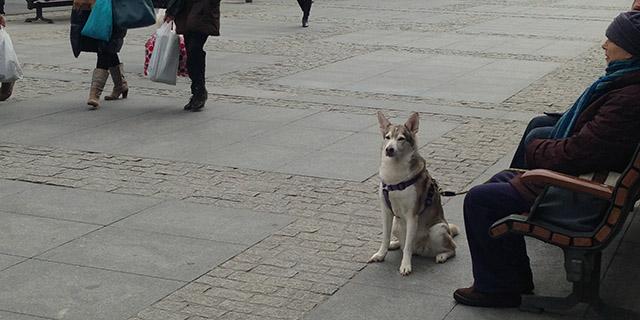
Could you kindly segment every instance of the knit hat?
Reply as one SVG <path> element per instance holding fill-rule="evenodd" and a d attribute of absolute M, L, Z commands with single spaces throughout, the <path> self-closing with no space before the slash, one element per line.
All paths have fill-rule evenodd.
<path fill-rule="evenodd" d="M 620 47 L 635 57 L 640 57 L 640 11 L 630 11 L 619 14 L 612 22 L 606 31 L 607 38 Z"/>

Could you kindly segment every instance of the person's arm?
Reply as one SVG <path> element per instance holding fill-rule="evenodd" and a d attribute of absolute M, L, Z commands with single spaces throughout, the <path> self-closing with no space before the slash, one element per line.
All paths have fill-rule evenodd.
<path fill-rule="evenodd" d="M 635 0 L 632 6 L 632 10 L 640 10 L 640 0 Z"/>
<path fill-rule="evenodd" d="M 637 97 L 627 95 L 623 96 L 619 95 L 610 97 L 599 109 L 597 114 L 577 132 L 568 138 L 562 139 L 543 139 L 533 140 L 526 148 L 526 163 L 531 168 L 548 169 L 565 173 L 574 174 L 594 171 L 614 162 L 620 157 L 626 156 L 627 152 L 635 150 L 636 145 L 630 145 L 640 140 L 640 134 L 637 129 L 640 125 L 640 109 L 637 105 Z"/>

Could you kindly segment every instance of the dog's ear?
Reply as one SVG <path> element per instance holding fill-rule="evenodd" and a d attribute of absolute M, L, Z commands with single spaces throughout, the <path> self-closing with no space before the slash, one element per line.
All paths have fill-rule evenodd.
<path fill-rule="evenodd" d="M 377 114 L 379 124 L 381 132 L 383 136 L 387 133 L 388 127 L 391 126 L 391 122 L 387 119 L 381 111 L 378 111 Z"/>
<path fill-rule="evenodd" d="M 417 112 L 413 112 L 415 113 L 412 113 L 407 121 L 404 125 L 406 128 L 414 134 L 417 134 L 419 127 L 419 115 Z"/>

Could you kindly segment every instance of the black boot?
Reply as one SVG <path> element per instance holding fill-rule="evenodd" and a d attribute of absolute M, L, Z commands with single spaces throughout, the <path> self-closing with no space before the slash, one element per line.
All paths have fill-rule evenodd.
<path fill-rule="evenodd" d="M 204 88 L 199 88 L 199 90 L 198 90 L 194 93 L 190 102 L 191 107 L 187 110 L 189 110 L 193 112 L 198 112 L 202 110 L 205 106 L 205 104 L 208 98 L 208 93 L 206 89 Z"/>
<path fill-rule="evenodd" d="M 193 95 L 192 95 L 188 103 L 184 106 L 184 110 L 188 111 L 191 110 L 193 103 L 193 99 L 194 99 Z"/>

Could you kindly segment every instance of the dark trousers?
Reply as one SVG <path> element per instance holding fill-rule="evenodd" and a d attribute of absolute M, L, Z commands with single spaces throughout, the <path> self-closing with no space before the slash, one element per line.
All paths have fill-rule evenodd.
<path fill-rule="evenodd" d="M 120 64 L 120 61 L 117 53 L 99 52 L 97 55 L 97 64 L 95 68 L 108 70 L 109 68 L 114 67 Z"/>
<path fill-rule="evenodd" d="M 493 293 L 521 293 L 533 289 L 532 273 L 530 267 L 523 235 L 508 235 L 498 239 L 490 238 L 489 229 L 494 222 L 511 214 L 517 214 L 529 211 L 532 203 L 523 199 L 516 189 L 508 182 L 516 174 L 505 171 L 495 175 L 488 183 L 471 188 L 464 201 L 464 216 L 466 232 L 471 254 L 475 289 L 480 292 Z"/>
<path fill-rule="evenodd" d="M 308 19 L 313 1 L 311 0 L 297 0 L 301 9 L 303 12 L 303 18 Z"/>
<path fill-rule="evenodd" d="M 526 146 L 535 139 L 549 139 L 554 126 L 561 116 L 557 114 L 553 114 L 551 115 L 544 115 L 533 118 L 529 123 L 523 135 L 510 165 L 511 168 L 530 169 L 526 163 Z"/>
<path fill-rule="evenodd" d="M 190 79 L 191 79 L 191 90 L 192 94 L 200 94 L 206 90 L 205 83 L 206 53 L 204 50 L 204 46 L 209 36 L 208 34 L 196 32 L 191 32 L 184 34 L 185 44 L 187 52 L 187 67 Z"/>

